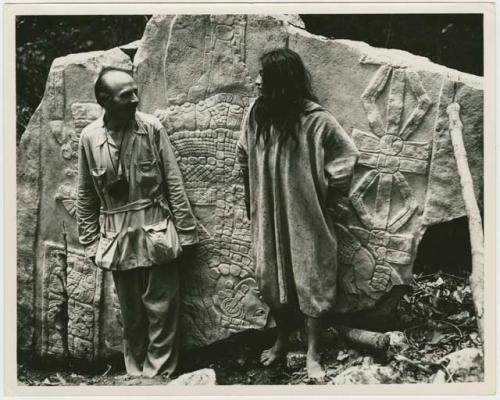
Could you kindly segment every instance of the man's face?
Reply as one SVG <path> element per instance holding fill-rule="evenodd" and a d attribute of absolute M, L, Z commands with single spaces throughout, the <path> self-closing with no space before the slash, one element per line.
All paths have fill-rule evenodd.
<path fill-rule="evenodd" d="M 111 71 L 104 76 L 105 82 L 108 89 L 109 96 L 104 105 L 106 111 L 113 113 L 127 119 L 133 118 L 139 101 L 137 85 L 132 77 L 126 73 L 121 71 Z"/>

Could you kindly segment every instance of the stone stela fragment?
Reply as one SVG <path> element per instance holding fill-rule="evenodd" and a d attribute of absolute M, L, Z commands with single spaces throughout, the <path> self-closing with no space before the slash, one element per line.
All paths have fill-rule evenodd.
<path fill-rule="evenodd" d="M 259 55 L 268 50 L 286 45 L 300 54 L 308 67 L 319 102 L 332 113 L 357 144 L 360 156 L 350 191 L 348 211 L 336 223 L 339 257 L 338 299 L 335 312 L 350 312 L 376 308 L 382 298 L 396 286 L 409 284 L 419 242 L 428 226 L 466 215 L 448 128 L 447 106 L 454 101 L 460 103 L 465 142 L 478 201 L 482 205 L 483 143 L 482 79 L 431 63 L 426 59 L 400 51 L 374 48 L 359 42 L 326 39 L 306 33 L 298 17 L 250 15 L 153 15 L 132 59 L 119 48 L 98 52 L 71 55 L 54 60 L 48 78 L 45 94 L 22 137 L 17 156 L 18 266 L 18 350 L 31 351 L 42 357 L 96 360 L 121 350 L 121 330 L 118 305 L 111 277 L 88 262 L 78 241 L 75 216 L 78 140 L 82 129 L 103 113 L 93 96 L 93 84 L 102 66 L 115 66 L 133 71 L 139 86 L 140 110 L 156 115 L 165 126 L 183 175 L 188 196 L 199 222 L 200 241 L 182 267 L 182 340 L 185 348 L 201 347 L 248 329 L 262 329 L 272 324 L 268 307 L 262 301 L 255 281 L 249 222 L 246 218 L 240 169 L 236 159 L 236 146 L 246 115 L 255 96 L 253 81 L 259 72 Z"/>

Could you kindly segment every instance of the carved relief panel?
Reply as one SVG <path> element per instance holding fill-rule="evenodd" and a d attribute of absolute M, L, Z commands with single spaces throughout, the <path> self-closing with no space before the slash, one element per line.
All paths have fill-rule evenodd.
<path fill-rule="evenodd" d="M 417 72 L 405 67 L 381 65 L 360 97 L 371 132 L 365 132 L 355 128 L 351 135 L 360 153 L 358 164 L 358 177 L 352 185 L 349 197 L 355 217 L 351 216 L 349 225 L 337 224 L 337 232 L 339 236 L 339 260 L 341 264 L 341 280 L 345 297 L 343 304 L 344 309 L 360 309 L 372 306 L 395 285 L 408 284 L 409 271 L 415 255 L 414 238 L 421 233 L 419 228 L 406 229 L 409 222 L 422 214 L 424 208 L 419 205 L 415 192 L 427 190 L 425 184 L 412 187 L 407 178 L 409 174 L 422 175 L 425 179 L 428 174 L 432 144 L 432 132 L 426 133 L 427 141 L 416 141 L 411 138 L 433 104 L 428 95 Z M 385 93 L 387 99 L 385 114 L 377 100 Z M 407 96 L 414 96 L 414 106 L 411 111 L 405 109 L 409 102 Z M 408 116 L 403 120 L 404 110 Z"/>
<path fill-rule="evenodd" d="M 58 357 L 73 357 L 78 359 L 95 360 L 99 355 L 99 326 L 100 304 L 102 289 L 102 271 L 96 268 L 85 258 L 82 251 L 65 247 L 51 242 L 45 242 L 42 306 L 42 355 Z"/>
<path fill-rule="evenodd" d="M 244 117 L 248 109 L 253 91 L 252 83 L 244 62 L 245 53 L 246 16 L 211 15 L 205 33 L 202 76 L 186 92 L 171 98 L 169 108 L 155 112 L 167 129 L 182 173 L 186 189 L 195 214 L 200 221 L 200 242 L 194 250 L 194 260 L 183 280 L 183 325 L 185 330 L 194 333 L 186 338 L 186 345 L 203 345 L 249 328 L 261 328 L 267 324 L 268 308 L 261 300 L 254 277 L 249 226 L 245 212 L 242 185 L 239 166 L 236 160 L 236 144 L 239 138 Z M 182 29 L 184 21 L 180 17 L 174 24 L 173 30 Z"/>

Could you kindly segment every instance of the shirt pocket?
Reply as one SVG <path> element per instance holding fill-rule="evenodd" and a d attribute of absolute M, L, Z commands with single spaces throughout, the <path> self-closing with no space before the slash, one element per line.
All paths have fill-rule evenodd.
<path fill-rule="evenodd" d="M 98 267 L 105 269 L 115 269 L 117 264 L 116 254 L 117 250 L 118 240 L 118 233 L 106 232 L 108 233 L 101 233 L 100 239 L 99 241 L 95 258 L 95 262 Z"/>
<path fill-rule="evenodd" d="M 159 265 L 167 263 L 178 257 L 182 251 L 177 233 L 173 222 L 169 217 L 156 223 L 143 226 L 145 237 L 145 244 L 147 257 L 153 265 Z"/>
<path fill-rule="evenodd" d="M 107 172 L 106 168 L 92 168 L 90 172 L 95 181 L 100 189 L 103 190 L 106 184 L 106 172 Z"/>
<path fill-rule="evenodd" d="M 141 186 L 150 186 L 161 183 L 161 179 L 159 167 L 158 163 L 156 159 L 146 159 L 144 160 L 140 160 L 136 162 L 136 182 Z"/>

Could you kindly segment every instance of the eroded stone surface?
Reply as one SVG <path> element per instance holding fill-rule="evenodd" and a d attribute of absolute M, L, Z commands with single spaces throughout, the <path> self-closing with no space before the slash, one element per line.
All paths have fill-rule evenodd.
<path fill-rule="evenodd" d="M 170 133 L 175 147 L 185 149 L 197 142 L 201 157 L 188 157 L 188 150 L 181 150 L 178 155 L 188 186 L 211 187 L 203 195 L 192 191 L 190 198 L 195 203 L 209 199 L 216 205 L 223 206 L 224 201 L 213 185 L 217 164 L 222 169 L 223 163 L 217 156 L 227 159 L 226 174 L 231 174 L 232 159 L 231 148 L 224 148 L 220 142 L 221 129 L 227 129 L 229 120 L 224 120 L 228 109 L 226 97 L 252 96 L 248 77 L 256 76 L 259 56 L 263 51 L 281 46 L 285 43 L 302 55 L 313 76 L 313 85 L 321 103 L 329 109 L 352 136 L 361 153 L 350 196 L 350 210 L 343 221 L 338 221 L 341 266 L 339 296 L 337 311 L 355 311 L 374 306 L 381 297 L 395 286 L 409 283 L 417 247 L 426 225 L 445 221 L 463 215 L 464 209 L 453 153 L 448 146 L 447 117 L 441 110 L 453 100 L 453 94 L 463 93 L 463 102 L 470 105 L 463 119 L 471 121 L 465 129 L 478 196 L 481 192 L 481 139 L 477 136 L 482 127 L 481 102 L 477 93 L 481 93 L 481 79 L 430 63 L 427 59 L 396 50 L 375 49 L 363 43 L 340 40 L 332 41 L 317 37 L 277 19 L 255 16 L 243 18 L 178 16 L 168 21 L 170 29 L 157 30 L 153 39 L 148 37 L 148 42 L 158 42 L 158 36 L 163 34 L 166 51 L 163 87 L 167 88 L 167 97 L 158 87 L 143 91 L 145 98 L 160 98 L 165 102 L 157 112 Z M 146 60 L 156 56 L 150 47 L 151 57 L 140 51 L 139 71 Z M 217 226 L 217 218 L 201 218 L 202 222 Z M 183 38 L 183 51 L 177 53 L 180 45 L 174 34 Z M 447 98 L 447 82 L 452 82 L 452 97 Z M 204 143 L 206 137 L 216 139 L 219 143 Z M 175 51 L 175 56 L 169 57 L 170 45 Z M 220 71 L 224 71 L 225 81 L 219 80 Z M 196 66 L 191 66 L 193 58 L 200 60 Z M 173 70 L 182 70 L 182 80 Z M 237 130 L 238 118 L 231 130 Z M 436 151 L 440 144 L 445 152 Z M 226 188 L 233 182 L 229 179 Z M 159 18 L 154 23 L 160 25 Z"/>
<path fill-rule="evenodd" d="M 141 109 L 151 112 L 150 105 L 158 106 L 154 113 L 161 120 L 170 136 L 183 176 L 189 199 L 200 222 L 200 242 L 194 250 L 193 261 L 184 269 L 182 327 L 189 335 L 182 336 L 187 347 L 204 345 L 250 328 L 263 328 L 268 322 L 268 308 L 259 298 L 251 255 L 250 232 L 243 201 L 243 189 L 236 157 L 236 145 L 244 118 L 254 93 L 253 80 L 247 62 L 251 53 L 254 66 L 263 34 L 284 39 L 283 23 L 275 19 L 246 16 L 217 15 L 213 16 L 197 16 L 155 17 L 152 24 L 159 29 L 147 29 L 143 41 L 148 46 L 139 49 L 135 64 L 141 75 L 150 75 L 151 69 L 157 71 L 159 67 L 151 62 L 163 45 L 165 54 L 160 71 L 165 80 L 155 87 L 148 84 L 141 88 Z"/>
<path fill-rule="evenodd" d="M 427 225 L 443 222 L 464 215 L 464 208 L 459 179 L 448 130 L 447 106 L 461 93 L 467 93 L 462 102 L 469 105 L 461 119 L 470 121 L 464 133 L 478 197 L 482 194 L 482 139 L 477 132 L 482 130 L 482 101 L 477 93 L 482 93 L 482 80 L 432 63 L 425 59 L 402 51 L 373 48 L 363 43 L 342 40 L 322 41 L 295 28 L 290 28 L 289 46 L 303 56 L 313 78 L 313 87 L 322 103 L 328 108 L 352 137 L 361 152 L 350 192 L 350 209 L 346 216 L 336 224 L 339 238 L 340 280 L 337 311 L 361 310 L 376 305 L 378 300 L 395 286 L 409 283 L 418 245 Z"/>
<path fill-rule="evenodd" d="M 395 286 L 409 283 L 418 244 L 426 226 L 464 215 L 464 207 L 449 134 L 446 107 L 454 100 L 460 102 L 465 141 L 478 200 L 482 203 L 482 79 L 430 63 L 427 59 L 396 50 L 376 49 L 362 43 L 343 40 L 326 40 L 303 31 L 297 19 L 252 15 L 153 16 L 147 26 L 134 59 L 134 72 L 139 85 L 142 111 L 156 114 L 165 126 L 173 144 L 195 214 L 200 219 L 200 241 L 182 269 L 182 321 L 184 346 L 203 346 L 245 329 L 266 327 L 270 311 L 261 300 L 254 277 L 249 228 L 243 201 L 243 189 L 235 156 L 237 142 L 246 113 L 255 95 L 253 82 L 259 71 L 258 59 L 264 51 L 286 45 L 300 53 L 313 77 L 313 86 L 321 104 L 331 111 L 358 146 L 361 154 L 352 185 L 346 214 L 336 223 L 340 259 L 337 311 L 355 311 L 372 307 Z M 106 52 L 72 55 L 55 61 L 49 74 L 45 96 L 22 139 L 18 157 L 18 301 L 19 347 L 25 349 L 32 348 L 34 335 L 40 339 L 34 345 L 39 354 L 96 358 L 120 349 L 121 337 L 116 297 L 110 276 L 91 271 L 82 259 L 77 241 L 74 203 L 76 184 L 76 144 L 82 128 L 102 112 L 93 97 L 93 81 L 103 64 L 132 68 L 129 56 L 117 48 Z M 66 225 L 68 252 L 63 245 L 62 220 Z"/>
<path fill-rule="evenodd" d="M 449 374 L 453 376 L 454 382 L 475 382 L 484 380 L 484 361 L 482 351 L 476 348 L 465 348 L 449 354 L 440 359 L 438 363 L 445 365 Z"/>
<path fill-rule="evenodd" d="M 34 256 L 36 245 L 36 234 L 38 226 L 38 210 L 40 199 L 40 160 L 41 108 L 39 107 L 31 118 L 29 126 L 23 135 L 18 148 L 17 165 L 16 169 L 17 173 L 17 302 L 17 340 L 19 349 L 23 351 L 31 351 L 34 339 L 34 329 L 35 325 L 34 316 L 35 270 L 36 260 Z"/>
<path fill-rule="evenodd" d="M 72 55 L 56 59 L 53 63 L 47 80 L 46 91 L 41 103 L 22 138 L 18 151 L 18 180 L 17 184 L 18 230 L 18 320 L 19 349 L 29 351 L 35 350 L 38 355 L 60 358 L 69 356 L 79 359 L 93 360 L 108 353 L 109 349 L 121 342 L 121 333 L 116 323 L 112 329 L 107 329 L 107 324 L 117 321 L 116 312 L 101 295 L 110 291 L 111 279 L 104 279 L 103 273 L 85 261 L 78 237 L 75 216 L 75 201 L 76 197 L 78 144 L 80 134 L 83 128 L 101 115 L 101 107 L 95 103 L 93 91 L 94 81 L 103 66 L 115 66 L 131 70 L 132 65 L 129 57 L 118 48 L 107 51 Z M 101 319 L 103 314 L 109 318 L 108 322 Z"/>
<path fill-rule="evenodd" d="M 69 248 L 65 249 L 64 245 L 46 242 L 45 246 L 43 272 L 42 321 L 42 355 L 57 357 L 65 357 L 69 356 L 79 359 L 93 360 L 99 357 L 99 339 L 102 285 L 103 281 L 102 271 L 94 267 L 90 261 L 85 259 L 83 252 Z"/>

